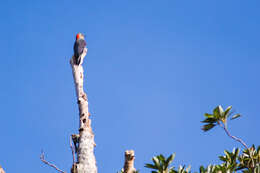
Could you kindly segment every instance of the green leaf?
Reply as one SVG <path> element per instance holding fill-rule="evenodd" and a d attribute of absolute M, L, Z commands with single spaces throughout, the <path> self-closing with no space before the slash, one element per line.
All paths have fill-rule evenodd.
<path fill-rule="evenodd" d="M 221 117 L 224 117 L 224 111 L 221 105 L 218 106 L 218 111 Z"/>
<path fill-rule="evenodd" d="M 257 149 L 257 153 L 259 153 L 260 153 L 260 144 Z M 260 154 L 259 154 L 259 155 L 260 155 Z"/>
<path fill-rule="evenodd" d="M 216 123 L 217 121 L 217 119 L 215 118 L 207 118 L 204 120 L 200 122 L 205 123 Z"/>
<path fill-rule="evenodd" d="M 205 131 L 205 132 L 210 130 L 211 129 L 215 126 L 217 125 L 211 123 L 209 124 L 207 124 L 202 127 L 202 130 Z"/>
<path fill-rule="evenodd" d="M 156 157 L 160 160 L 160 161 L 164 163 L 165 161 L 165 157 L 161 154 Z"/>
<path fill-rule="evenodd" d="M 234 152 L 235 154 L 236 159 L 239 155 L 240 149 L 238 148 L 236 148 Z"/>
<path fill-rule="evenodd" d="M 168 157 L 166 161 L 166 162 L 168 165 L 173 161 L 175 157 L 175 153 L 174 153 Z"/>
<path fill-rule="evenodd" d="M 178 172 L 182 172 L 185 168 L 185 164 L 184 166 L 180 165 L 178 169 Z"/>
<path fill-rule="evenodd" d="M 230 106 L 225 110 L 224 114 L 226 119 L 230 114 L 230 110 L 232 109 L 232 106 Z"/>
<path fill-rule="evenodd" d="M 219 156 L 219 158 L 220 160 L 225 162 L 226 160 L 227 159 L 223 156 Z"/>
<path fill-rule="evenodd" d="M 232 116 L 231 120 L 233 120 L 240 117 L 242 115 L 238 114 L 236 114 Z"/>
<path fill-rule="evenodd" d="M 214 115 L 206 113 L 203 115 L 208 118 L 214 118 Z"/>
<path fill-rule="evenodd" d="M 200 168 L 200 173 L 204 173 L 205 172 L 205 168 L 203 166 L 200 166 L 199 170 Z"/>
<path fill-rule="evenodd" d="M 171 173 L 178 173 L 176 170 L 172 169 L 168 172 Z"/>
<path fill-rule="evenodd" d="M 157 167 L 154 165 L 150 164 L 146 164 L 145 167 L 147 168 L 156 169 L 157 171 Z"/>
<path fill-rule="evenodd" d="M 153 157 L 152 159 L 155 165 L 158 169 L 161 169 L 160 163 L 157 157 Z"/>
<path fill-rule="evenodd" d="M 161 154 L 156 157 L 158 158 L 162 169 L 165 170 L 168 166 L 166 162 L 165 157 Z"/>
<path fill-rule="evenodd" d="M 222 116 L 221 115 L 219 111 L 219 106 L 218 106 L 213 110 L 213 114 L 216 119 L 218 119 Z"/>

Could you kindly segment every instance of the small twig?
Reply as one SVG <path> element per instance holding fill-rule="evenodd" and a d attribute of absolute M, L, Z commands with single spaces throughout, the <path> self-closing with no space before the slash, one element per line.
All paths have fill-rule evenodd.
<path fill-rule="evenodd" d="M 66 173 L 67 172 L 60 170 L 62 169 L 57 168 L 57 166 L 45 160 L 44 154 L 43 150 L 40 157 L 40 158 L 42 162 L 50 166 L 51 167 L 52 167 L 58 171 L 62 173 Z"/>
<path fill-rule="evenodd" d="M 247 150 L 248 148 L 245 142 L 241 139 L 235 136 L 231 135 L 227 128 L 227 125 L 224 123 L 222 124 L 218 121 L 219 126 L 223 128 L 227 135 L 231 138 L 237 141 L 243 145 Z"/>
<path fill-rule="evenodd" d="M 73 165 L 75 162 L 75 153 L 72 143 L 72 137 L 70 135 L 70 147 L 72 151 L 73 161 Z"/>
<path fill-rule="evenodd" d="M 224 127 L 223 128 L 226 133 L 228 136 L 242 144 L 247 150 L 248 148 L 244 141 L 241 139 L 235 136 L 231 135 L 227 128 L 225 124 L 224 123 Z"/>

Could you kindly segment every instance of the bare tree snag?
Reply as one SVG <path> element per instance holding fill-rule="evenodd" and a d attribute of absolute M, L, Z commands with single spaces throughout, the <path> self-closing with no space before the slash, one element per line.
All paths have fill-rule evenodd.
<path fill-rule="evenodd" d="M 134 150 L 126 150 L 125 153 L 125 158 L 124 169 L 124 173 L 135 173 L 136 171 L 136 169 L 134 167 L 134 158 L 135 160 Z"/>
<path fill-rule="evenodd" d="M 95 144 L 94 139 L 94 135 L 92 131 L 91 125 L 91 121 L 89 118 L 89 114 L 87 94 L 84 91 L 83 87 L 84 75 L 84 71 L 82 65 L 76 65 L 74 56 L 73 56 L 70 61 L 70 62 L 72 69 L 77 98 L 77 100 L 79 111 L 79 131 L 77 148 L 75 152 L 76 152 L 77 156 L 77 161 L 74 165 L 73 163 L 71 171 L 73 173 L 97 173 L 96 158 L 95 160 L 94 152 L 94 148 Z M 87 49 L 85 48 L 84 52 L 81 58 L 85 57 L 87 53 Z"/>

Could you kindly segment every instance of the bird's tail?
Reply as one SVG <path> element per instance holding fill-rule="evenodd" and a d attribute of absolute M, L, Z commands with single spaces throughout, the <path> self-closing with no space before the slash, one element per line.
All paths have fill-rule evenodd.
<path fill-rule="evenodd" d="M 80 56 L 76 57 L 74 54 L 74 63 L 77 65 L 79 65 L 81 61 L 81 57 Z"/>

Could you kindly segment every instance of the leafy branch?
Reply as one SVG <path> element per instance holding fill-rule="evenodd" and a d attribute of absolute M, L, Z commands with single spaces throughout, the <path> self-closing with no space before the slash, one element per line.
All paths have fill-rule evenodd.
<path fill-rule="evenodd" d="M 213 128 L 218 125 L 222 128 L 223 128 L 227 135 L 231 138 L 237 141 L 243 145 L 247 150 L 248 148 L 245 142 L 241 139 L 235 136 L 231 135 L 227 127 L 227 123 L 228 119 L 232 114 L 234 112 L 231 112 L 232 106 L 230 106 L 224 111 L 221 105 L 219 105 L 214 109 L 212 114 L 206 113 L 204 114 L 205 118 L 202 122 L 203 123 L 205 123 L 205 125 L 203 125 L 202 130 L 206 132 L 207 131 L 211 130 Z M 236 114 L 232 116 L 230 120 L 233 120 L 238 118 L 242 115 L 238 114 Z"/>

